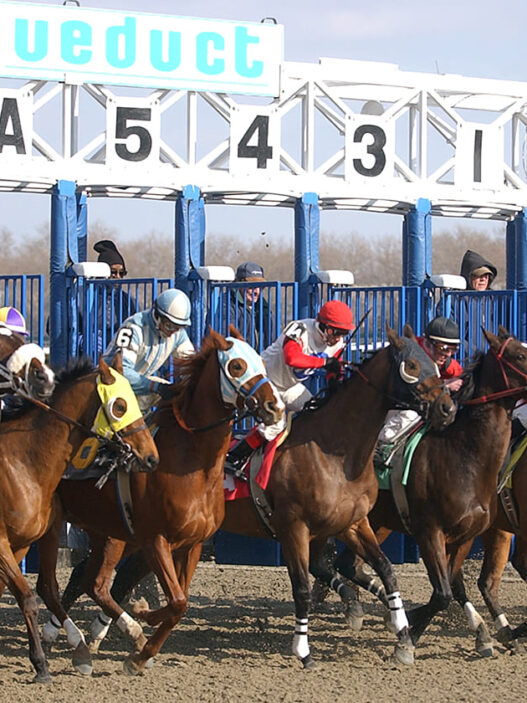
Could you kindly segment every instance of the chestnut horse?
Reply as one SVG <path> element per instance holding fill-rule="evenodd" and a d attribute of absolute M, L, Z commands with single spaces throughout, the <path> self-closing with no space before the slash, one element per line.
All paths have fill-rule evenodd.
<path fill-rule="evenodd" d="M 483 656 L 492 655 L 492 642 L 486 626 L 467 599 L 462 600 L 462 565 L 476 536 L 488 530 L 494 519 L 497 507 L 497 475 L 507 452 L 511 432 L 510 413 L 518 398 L 527 394 L 527 353 L 524 345 L 500 326 L 498 336 L 483 330 L 490 347 L 471 370 L 472 383 L 466 383 L 458 398 L 461 408 L 454 423 L 443 432 L 430 432 L 424 435 L 414 452 L 406 492 L 409 509 L 409 531 L 403 524 L 390 491 L 382 489 L 369 517 L 380 543 L 394 530 L 413 535 L 417 542 L 433 588 L 430 602 L 407 613 L 412 641 L 416 644 L 435 614 L 447 608 L 454 595 L 463 603 L 470 627 L 476 632 L 476 649 Z M 359 560 L 354 564 L 354 555 L 346 550 L 335 561 L 335 568 L 347 578 L 373 591 L 372 580 L 360 570 Z M 377 593 L 386 604 L 382 591 Z M 327 583 L 332 576 L 331 572 L 326 578 Z"/>
<path fill-rule="evenodd" d="M 18 391 L 21 396 L 27 394 L 42 401 L 47 401 L 52 395 L 54 388 L 54 373 L 45 363 L 44 351 L 37 344 L 27 343 L 23 336 L 14 332 L 0 323 L 0 393 L 13 392 Z"/>
<path fill-rule="evenodd" d="M 156 416 L 158 428 L 155 438 L 160 458 L 159 470 L 149 475 L 133 475 L 131 482 L 133 509 L 133 535 L 129 532 L 121 517 L 114 487 L 108 483 L 99 492 L 92 481 L 61 481 L 58 491 L 66 519 L 84 529 L 90 537 L 91 547 L 83 586 L 102 608 L 107 617 L 96 621 L 97 631 L 91 633 L 96 640 L 105 634 L 112 619 L 133 642 L 137 651 L 125 661 L 125 671 L 131 675 L 141 672 L 148 660 L 155 655 L 186 610 L 190 582 L 201 553 L 202 544 L 217 530 L 224 517 L 223 467 L 230 440 L 235 409 L 248 409 L 267 425 L 281 420 L 285 408 L 276 391 L 266 376 L 262 360 L 244 340 L 224 337 L 212 331 L 204 340 L 201 351 L 188 359 L 175 361 L 176 370 L 182 378 L 173 408 L 160 409 Z M 158 628 L 147 641 L 141 626 L 110 597 L 109 588 L 114 567 L 120 559 L 128 542 L 134 550 L 142 549 L 166 596 L 167 605 L 157 610 L 140 609 L 135 616 Z M 53 639 L 67 616 L 60 603 L 55 574 L 60 519 L 39 544 L 40 568 L 38 591 L 56 618 L 47 623 L 44 634 L 48 641 Z"/>
<path fill-rule="evenodd" d="M 117 383 L 117 374 L 101 360 L 98 373 L 93 372 L 91 362 L 80 365 L 60 375 L 49 407 L 39 402 L 25 414 L 0 424 L 0 582 L 8 587 L 15 597 L 25 618 L 29 639 L 29 657 L 36 671 L 35 681 L 42 682 L 49 680 L 48 668 L 38 632 L 36 599 L 21 572 L 19 564 L 33 542 L 39 539 L 48 528 L 51 519 L 53 494 L 70 459 L 91 432 L 96 414 L 101 405 L 97 385 L 98 377 L 111 398 L 103 408 L 110 419 L 107 426 L 108 431 L 115 439 L 98 438 L 102 445 L 124 447 L 133 452 L 134 461 L 139 461 L 151 471 L 157 464 L 157 452 L 150 433 L 145 425 L 130 386 L 124 377 L 119 377 L 128 390 L 128 398 L 122 398 L 122 386 Z M 118 417 L 130 418 L 123 432 L 113 429 L 119 422 Z M 114 366 L 120 367 L 120 356 Z"/>
<path fill-rule="evenodd" d="M 307 636 L 310 593 L 308 574 L 310 567 L 310 545 L 324 544 L 328 537 L 336 535 L 359 551 L 380 575 L 390 595 L 393 619 L 398 634 L 397 657 L 407 664 L 413 660 L 413 648 L 408 634 L 406 618 L 391 565 L 379 548 L 366 517 L 377 496 L 377 480 L 373 470 L 372 455 L 376 439 L 388 409 L 399 403 L 422 410 L 436 427 L 441 427 L 454 420 L 455 406 L 438 377 L 435 365 L 421 348 L 408 325 L 402 338 L 388 328 L 389 346 L 378 351 L 354 373 L 323 406 L 314 412 L 302 413 L 294 420 L 291 433 L 277 451 L 267 491 L 273 508 L 272 525 L 282 546 L 292 584 L 296 613 L 296 626 L 292 650 L 306 668 L 314 667 Z M 249 536 L 270 537 L 261 524 L 250 499 L 227 501 L 222 529 Z M 134 563 L 119 570 L 114 585 L 116 596 L 121 598 L 149 569 L 134 557 Z M 67 598 L 72 603 L 72 593 Z"/>

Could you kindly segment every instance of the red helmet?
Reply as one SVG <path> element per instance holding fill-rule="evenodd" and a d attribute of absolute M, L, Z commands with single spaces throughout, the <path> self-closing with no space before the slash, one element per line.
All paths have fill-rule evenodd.
<path fill-rule="evenodd" d="M 320 309 L 317 316 L 318 323 L 324 324 L 333 328 L 350 331 L 354 329 L 353 318 L 352 311 L 348 305 L 341 301 L 337 300 L 333 300 L 324 304 Z"/>

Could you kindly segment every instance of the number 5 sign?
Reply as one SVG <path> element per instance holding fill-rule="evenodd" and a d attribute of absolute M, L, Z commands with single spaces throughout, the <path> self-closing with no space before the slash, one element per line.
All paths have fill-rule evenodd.
<path fill-rule="evenodd" d="M 280 160 L 280 123 L 277 113 L 265 106 L 256 107 L 250 106 L 238 106 L 231 112 L 230 123 L 230 141 L 229 170 L 231 175 L 254 175 L 261 174 L 266 175 L 278 172 Z"/>
<path fill-rule="evenodd" d="M 117 100 L 109 100 L 107 104 L 107 137 L 106 162 L 108 166 L 124 165 L 128 167 L 134 163 L 138 163 L 141 167 L 158 165 L 160 161 L 160 117 L 159 104 L 157 100 L 149 100 L 129 98 L 125 98 Z"/>
<path fill-rule="evenodd" d="M 394 124 L 376 116 L 368 115 L 348 115 L 346 129 L 345 158 L 345 180 L 352 181 L 369 179 L 384 180 L 393 178 L 395 144 L 394 129 Z"/>

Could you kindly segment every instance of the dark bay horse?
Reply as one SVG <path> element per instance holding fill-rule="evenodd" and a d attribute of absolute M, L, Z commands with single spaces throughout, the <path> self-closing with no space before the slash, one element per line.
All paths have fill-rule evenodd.
<path fill-rule="evenodd" d="M 392 530 L 413 534 L 417 542 L 433 588 L 430 601 L 408 613 L 412 641 L 416 644 L 435 614 L 446 608 L 462 587 L 461 567 L 476 536 L 488 530 L 494 519 L 497 507 L 497 475 L 507 452 L 511 430 L 510 414 L 517 399 L 527 393 L 527 349 L 500 326 L 498 336 L 484 330 L 489 348 L 472 371 L 474 386 L 471 400 L 458 398 L 462 408 L 458 411 L 455 422 L 441 433 L 429 432 L 422 439 L 414 453 L 406 491 L 409 509 L 409 531 L 403 524 L 394 503 L 391 491 L 382 490 L 369 516 L 371 525 L 381 543 Z M 476 648 L 481 655 L 487 656 L 492 653 L 491 639 L 483 620 L 469 603 L 464 609 L 470 625 L 476 632 Z M 334 564 L 340 573 L 363 586 L 372 582 L 361 571 L 352 554 L 345 550 Z"/>
<path fill-rule="evenodd" d="M 45 362 L 44 352 L 38 345 L 26 342 L 25 338 L 21 335 L 0 324 L 0 394 L 17 390 L 45 402 L 51 397 L 54 389 L 54 373 Z"/>
<path fill-rule="evenodd" d="M 267 425 L 281 420 L 285 408 L 275 389 L 266 377 L 263 362 L 253 349 L 241 339 L 226 338 L 212 331 L 204 340 L 201 351 L 188 359 L 175 362 L 182 380 L 174 405 L 157 412 L 158 429 L 155 438 L 160 458 L 159 470 L 147 475 L 132 475 L 131 482 L 133 509 L 133 535 L 129 532 L 121 517 L 114 487 L 108 483 L 99 492 L 92 481 L 61 481 L 57 492 L 67 520 L 83 528 L 89 535 L 92 549 L 85 572 L 83 587 L 103 609 L 107 619 L 98 621 L 92 635 L 96 642 L 104 635 L 111 620 L 132 640 L 137 651 L 125 661 L 125 671 L 132 675 L 141 672 L 147 661 L 157 653 L 170 632 L 185 613 L 190 583 L 204 542 L 217 530 L 224 517 L 223 467 L 230 440 L 235 409 L 248 409 Z M 140 548 L 158 579 L 167 599 L 166 607 L 151 611 L 146 608 L 133 612 L 138 618 L 157 628 L 148 641 L 143 634 L 141 626 L 110 597 L 109 588 L 113 571 L 128 542 L 134 550 Z M 50 641 L 68 617 L 60 603 L 55 574 L 60 518 L 39 544 L 40 564 L 38 591 L 59 622 L 46 625 L 46 637 Z"/>
<path fill-rule="evenodd" d="M 438 428 L 452 421 L 456 407 L 443 388 L 434 364 L 418 344 L 408 326 L 403 338 L 388 330 L 389 346 L 378 351 L 351 376 L 323 407 L 313 412 L 300 414 L 294 421 L 291 433 L 277 452 L 272 471 L 268 492 L 273 508 L 272 525 L 281 544 L 291 578 L 296 612 L 296 626 L 292 650 L 307 669 L 314 666 L 308 643 L 308 633 L 310 549 L 323 545 L 328 537 L 336 535 L 359 551 L 380 575 L 390 596 L 390 606 L 399 641 L 395 655 L 406 664 L 413 660 L 413 647 L 409 638 L 404 610 L 390 563 L 379 548 L 366 517 L 376 498 L 378 484 L 373 470 L 372 455 L 376 439 L 388 409 L 399 403 L 417 408 Z M 226 502 L 223 529 L 249 536 L 270 537 L 259 521 L 250 498 Z M 116 597 L 121 598 L 131 586 L 143 576 L 147 568 L 136 561 L 129 569 L 127 564 L 118 572 L 114 586 Z"/>
<path fill-rule="evenodd" d="M 70 459 L 90 433 L 97 412 L 102 407 L 96 382 L 98 378 L 110 398 L 104 410 L 109 418 L 109 432 L 115 439 L 100 439 L 101 443 L 117 442 L 133 453 L 133 458 L 151 470 L 157 465 L 157 450 L 143 420 L 130 386 L 124 377 L 119 377 L 128 390 L 128 397 L 122 397 L 122 386 L 117 381 L 116 372 L 101 361 L 98 372 L 93 372 L 91 363 L 78 366 L 60 375 L 49 407 L 40 403 L 23 415 L 0 424 L 0 584 L 8 587 L 15 597 L 24 616 L 29 636 L 29 657 L 36 671 L 35 681 L 41 682 L 49 680 L 48 668 L 38 632 L 36 599 L 20 570 L 19 563 L 33 543 L 45 533 L 52 517 L 52 498 L 58 483 Z M 129 417 L 122 432 L 114 430 L 114 426 Z M 120 366 L 120 356 L 114 364 Z M 134 412 L 133 401 L 138 408 Z"/>
<path fill-rule="evenodd" d="M 515 535 L 514 549 L 510 560 L 512 565 L 523 580 L 527 582 L 527 455 L 524 451 L 511 476 L 510 493 L 515 509 L 511 516 L 504 508 L 502 494 L 498 499 L 498 506 L 496 518 L 488 530 L 481 535 L 484 548 L 484 554 L 478 584 L 479 588 L 495 624 L 498 640 L 512 650 L 521 650 L 519 639 L 527 636 L 527 623 L 523 623 L 515 628 L 511 627 L 499 599 L 499 590 L 503 573 L 509 559 L 512 536 Z M 454 596 L 466 612 L 473 612 L 474 606 L 469 602 L 461 574 L 454 590 Z"/>

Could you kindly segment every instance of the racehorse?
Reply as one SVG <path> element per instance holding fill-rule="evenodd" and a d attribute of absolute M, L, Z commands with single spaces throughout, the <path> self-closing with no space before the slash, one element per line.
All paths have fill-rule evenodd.
<path fill-rule="evenodd" d="M 90 433 L 98 410 L 104 412 L 108 419 L 106 426 L 110 438 L 97 437 L 101 444 L 123 450 L 135 461 L 152 471 L 157 465 L 158 455 L 150 433 L 144 423 L 134 395 L 127 381 L 116 374 L 120 366 L 120 355 L 115 362 L 116 370 L 110 369 L 102 359 L 97 373 L 93 372 L 91 362 L 80 364 L 60 375 L 49 407 L 40 402 L 23 415 L 0 424 L 0 582 L 7 585 L 17 600 L 26 622 L 29 638 L 29 657 L 36 671 L 35 681 L 44 682 L 50 680 L 48 668 L 38 632 L 36 600 L 18 565 L 33 542 L 39 539 L 46 531 L 51 518 L 53 494 L 70 458 Z M 108 400 L 101 406 L 100 393 L 106 393 Z"/>
<path fill-rule="evenodd" d="M 276 391 L 266 376 L 262 360 L 246 342 L 232 337 L 226 338 L 212 331 L 203 341 L 201 351 L 188 359 L 175 361 L 176 371 L 182 378 L 174 405 L 160 409 L 156 416 L 158 428 L 155 438 L 160 458 L 159 468 L 153 474 L 132 476 L 133 534 L 128 530 L 121 517 L 114 488 L 108 482 L 100 492 L 91 481 L 61 481 L 58 493 L 67 520 L 83 528 L 89 535 L 92 548 L 85 573 L 85 588 L 106 613 L 105 628 L 98 622 L 99 631 L 91 634 L 98 640 L 112 619 L 133 642 L 137 651 L 124 662 L 125 671 L 131 675 L 139 673 L 149 659 L 157 653 L 170 632 L 185 613 L 191 579 L 200 556 L 202 543 L 214 533 L 222 522 L 224 513 L 223 467 L 230 440 L 235 409 L 248 409 L 267 425 L 281 420 L 285 408 Z M 109 589 L 113 569 L 121 557 L 126 543 L 142 549 L 166 596 L 167 606 L 153 611 L 145 609 L 135 612 L 135 616 L 158 628 L 147 641 L 140 625 L 111 599 Z M 46 626 L 45 636 L 48 641 L 53 639 L 67 616 L 60 603 L 55 574 L 60 519 L 39 544 L 40 564 L 38 591 L 59 622 L 51 620 Z"/>
<path fill-rule="evenodd" d="M 523 623 L 513 629 L 510 625 L 499 600 L 499 591 L 502 575 L 509 558 L 512 536 L 515 535 L 514 549 L 510 561 L 523 580 L 527 582 L 527 456 L 524 451 L 512 473 L 510 489 L 515 510 L 511 515 L 504 508 L 503 499 L 498 498 L 498 508 L 496 518 L 488 530 L 481 535 L 484 548 L 484 556 L 478 580 L 478 585 L 485 602 L 494 620 L 497 631 L 496 636 L 498 640 L 512 650 L 521 650 L 519 639 L 527 636 L 527 623 Z M 454 597 L 466 611 L 472 612 L 473 606 L 468 599 L 461 574 L 453 589 Z"/>
<path fill-rule="evenodd" d="M 525 346 L 500 326 L 498 336 L 484 330 L 489 348 L 471 370 L 472 383 L 466 383 L 457 399 L 462 407 L 453 423 L 442 433 L 429 432 L 423 436 L 414 453 L 406 489 L 410 521 L 405 527 L 394 502 L 391 491 L 382 490 L 369 516 L 371 524 L 380 543 L 394 530 L 413 535 L 417 542 L 433 588 L 430 602 L 407 613 L 412 641 L 416 644 L 434 615 L 447 607 L 453 597 L 462 587 L 461 568 L 475 537 L 488 529 L 496 513 L 496 489 L 498 472 L 506 455 L 511 432 L 510 413 L 517 399 L 527 393 L 527 352 Z M 476 633 L 476 649 L 483 657 L 492 654 L 491 639 L 484 621 L 469 603 L 464 609 L 470 625 Z M 346 550 L 335 560 L 335 569 L 359 585 L 375 590 L 369 577 L 362 573 L 358 562 L 354 565 L 354 555 Z M 328 585 L 334 574 L 330 569 L 324 578 Z M 386 605 L 385 595 L 381 591 L 377 593 Z"/>
<path fill-rule="evenodd" d="M 20 391 L 42 401 L 48 400 L 52 395 L 54 388 L 54 373 L 45 363 L 44 351 L 38 345 L 26 342 L 23 336 L 14 332 L 0 323 L 0 393 Z"/>
<path fill-rule="evenodd" d="M 388 330 L 389 346 L 379 350 L 346 381 L 324 406 L 313 412 L 300 414 L 294 421 L 291 433 L 277 451 L 267 491 L 273 507 L 272 526 L 282 546 L 292 584 L 296 613 L 296 627 L 292 650 L 308 669 L 315 664 L 309 650 L 307 633 L 310 592 L 308 579 L 310 544 L 324 543 L 329 536 L 337 535 L 360 552 L 380 575 L 391 598 L 393 618 L 398 634 L 397 657 L 408 664 L 413 658 L 413 649 L 408 635 L 406 619 L 391 565 L 379 548 L 368 523 L 367 514 L 377 495 L 377 480 L 373 471 L 372 456 L 376 438 L 388 409 L 398 403 L 421 410 L 435 426 L 440 427 L 452 421 L 456 408 L 443 387 L 434 364 L 417 343 L 409 326 L 401 338 L 392 330 Z M 250 536 L 269 537 L 259 520 L 250 499 L 227 501 L 222 529 Z M 114 586 L 120 597 L 149 570 L 136 562 L 132 567 L 118 571 Z"/>

